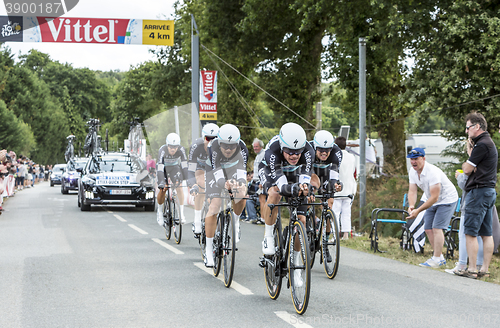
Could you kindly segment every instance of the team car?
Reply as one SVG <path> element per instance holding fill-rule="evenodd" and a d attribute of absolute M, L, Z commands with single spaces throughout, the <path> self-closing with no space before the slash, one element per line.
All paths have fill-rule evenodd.
<path fill-rule="evenodd" d="M 152 175 L 148 173 L 145 162 L 138 157 L 125 153 L 106 153 L 92 156 L 83 169 L 77 169 L 82 173 L 81 177 L 78 181 L 78 205 L 82 211 L 90 211 L 91 205 L 95 205 L 99 204 L 106 205 L 112 204 L 117 205 L 136 205 L 136 207 L 144 206 L 146 211 L 155 211 L 155 198 L 154 179 Z"/>
<path fill-rule="evenodd" d="M 85 166 L 88 160 L 87 158 L 76 158 L 70 160 L 67 164 L 63 173 L 61 177 L 61 193 L 67 195 L 69 190 L 78 190 L 78 180 L 80 177 L 80 172 L 77 171 L 78 168 L 83 169 Z"/>
<path fill-rule="evenodd" d="M 66 164 L 55 164 L 53 168 L 49 180 L 50 178 L 50 187 L 52 187 L 56 184 L 61 184 L 61 179 L 63 172 L 65 169 L 66 168 Z"/>

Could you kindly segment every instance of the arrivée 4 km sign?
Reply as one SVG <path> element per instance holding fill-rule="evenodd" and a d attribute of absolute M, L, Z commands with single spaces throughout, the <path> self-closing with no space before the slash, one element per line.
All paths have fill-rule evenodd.
<path fill-rule="evenodd" d="M 0 16 L 0 42 L 42 42 L 120 44 L 135 44 L 172 46 L 174 35 L 174 20 L 113 19 L 109 18 L 80 18 L 33 16 L 10 16 Z"/>

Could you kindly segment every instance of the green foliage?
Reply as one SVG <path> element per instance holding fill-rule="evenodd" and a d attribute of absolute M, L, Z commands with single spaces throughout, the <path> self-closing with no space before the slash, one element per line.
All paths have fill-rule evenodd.
<path fill-rule="evenodd" d="M 4 101 L 0 99 L 0 149 L 5 149 L 14 151 L 17 154 L 27 154 L 35 147 L 36 143 L 32 132 L 28 125 L 18 119 L 14 113 L 8 109 Z"/>
<path fill-rule="evenodd" d="M 454 139 L 465 136 L 464 127 L 464 117 L 470 112 L 476 110 L 482 113 L 490 123 L 488 129 L 491 135 L 495 130 L 500 120 L 500 97 L 482 99 L 500 94 L 500 46 L 497 41 L 500 34 L 499 3 L 490 1 L 455 0 L 457 1 L 441 1 L 433 15 L 428 18 L 427 23 L 431 27 L 415 41 L 415 66 L 412 76 L 409 80 L 405 99 L 413 107 L 428 115 L 437 111 L 444 117 L 451 120 L 454 124 L 449 130 Z"/>

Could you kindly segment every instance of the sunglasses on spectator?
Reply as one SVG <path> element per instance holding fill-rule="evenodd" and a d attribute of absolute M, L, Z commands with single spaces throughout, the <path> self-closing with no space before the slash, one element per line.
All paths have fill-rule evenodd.
<path fill-rule="evenodd" d="M 205 136 L 205 140 L 208 141 L 210 141 L 216 138 L 215 136 Z"/>
<path fill-rule="evenodd" d="M 420 152 L 415 150 L 411 150 L 408 154 L 412 154 L 422 156 L 424 156 L 424 154 Z"/>
<path fill-rule="evenodd" d="M 296 149 L 290 149 L 286 147 L 283 147 L 283 152 L 284 152 L 291 156 L 296 155 L 300 155 L 304 150 L 304 148 Z"/>
<path fill-rule="evenodd" d="M 221 143 L 220 146 L 222 149 L 227 150 L 233 150 L 237 148 L 238 144 L 229 144 Z"/>
<path fill-rule="evenodd" d="M 320 152 L 320 153 L 325 152 L 327 153 L 331 151 L 331 148 L 327 148 L 317 147 L 316 150 Z"/>
<path fill-rule="evenodd" d="M 476 125 L 477 123 L 476 124 L 472 124 L 468 126 L 466 126 L 466 130 L 468 130 L 472 127 Z"/>

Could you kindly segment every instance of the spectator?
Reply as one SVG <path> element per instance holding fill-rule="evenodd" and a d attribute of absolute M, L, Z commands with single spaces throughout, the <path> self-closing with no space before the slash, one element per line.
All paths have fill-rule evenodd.
<path fill-rule="evenodd" d="M 249 197 L 246 203 L 246 208 L 247 218 L 245 221 L 254 223 L 255 224 L 264 224 L 260 217 L 260 204 L 258 190 L 259 192 L 259 181 L 253 180 L 253 173 L 249 172 L 247 177 L 248 185 L 248 190 L 247 192 Z M 259 208 L 259 211 L 256 210 Z"/>
<path fill-rule="evenodd" d="M 148 172 L 156 176 L 155 171 L 156 173 L 156 161 L 153 159 L 151 154 L 147 154 L 146 158 L 147 162 L 147 168 Z"/>
<path fill-rule="evenodd" d="M 259 183 L 259 188 L 257 192 L 260 208 L 264 208 L 266 201 L 266 196 L 263 192 L 263 187 L 260 183 L 259 174 L 258 175 L 259 169 L 259 165 L 264 158 L 265 151 L 264 148 L 264 144 L 262 140 L 255 138 L 252 143 L 253 149 L 256 154 L 256 158 L 255 158 L 253 167 L 254 167 L 253 173 L 253 177 L 254 183 Z M 252 223 L 257 224 L 264 224 L 264 220 L 260 216 L 255 218 L 255 220 L 252 219 Z M 257 214 L 256 210 L 254 214 Z"/>
<path fill-rule="evenodd" d="M 26 167 L 24 163 L 24 157 L 21 156 L 19 163 L 18 168 L 17 174 L 19 179 L 18 182 L 18 190 L 23 190 L 25 182 L 25 180 L 27 172 Z"/>
<path fill-rule="evenodd" d="M 458 186 L 463 190 L 462 195 L 462 200 L 460 210 L 461 213 L 459 229 L 459 259 L 456 265 L 453 269 L 446 269 L 445 272 L 458 275 L 467 268 L 467 260 L 468 258 L 466 244 L 466 239 L 464 231 L 464 220 L 466 201 L 466 196 L 465 185 L 468 177 L 464 173 L 457 170 L 455 174 L 457 181 Z M 477 237 L 478 243 L 477 265 L 478 267 L 482 266 L 483 260 L 483 245 L 481 237 Z M 470 142 L 468 142 L 468 153 L 470 154 L 470 147 L 469 149 Z"/>
<path fill-rule="evenodd" d="M 337 219 L 341 218 L 341 231 L 343 234 L 342 239 L 348 239 L 351 228 L 351 207 L 353 199 L 357 189 L 357 185 L 355 177 L 356 171 L 355 159 L 354 155 L 346 151 L 346 138 L 341 136 L 335 139 L 335 143 L 342 151 L 342 162 L 339 168 L 339 181 L 343 183 L 343 187 L 342 191 L 336 193 L 335 196 L 346 196 L 346 198 L 335 198 L 332 209 Z"/>
<path fill-rule="evenodd" d="M 442 170 L 431 164 L 425 161 L 425 150 L 421 148 L 413 148 L 406 157 L 411 159 L 411 166 L 409 174 L 408 209 L 409 215 L 407 219 L 415 219 L 419 213 L 425 210 L 424 219 L 424 228 L 432 248 L 433 248 L 433 256 L 425 262 L 419 266 L 436 268 L 445 265 L 446 261 L 442 254 L 442 250 L 444 243 L 444 236 L 443 229 L 447 229 L 458 200 L 458 194 L 454 186 L 442 171 Z M 422 189 L 427 199 L 421 206 L 415 209 L 415 205 L 417 198 L 417 187 Z"/>
<path fill-rule="evenodd" d="M 5 165 L 1 164 L 2 162 L 0 157 L 0 215 L 3 210 L 3 200 L 5 189 L 5 184 L 4 186 L 5 178 L 8 174 L 8 171 Z"/>
<path fill-rule="evenodd" d="M 465 187 L 465 191 L 467 192 L 464 219 L 464 229 L 466 240 L 467 253 L 469 258 L 469 269 L 460 271 L 461 275 L 473 278 L 489 277 L 489 265 L 492 257 L 494 244 L 492 233 L 492 211 L 496 198 L 496 194 L 495 187 L 497 179 L 496 173 L 497 169 L 498 153 L 496 147 L 487 131 L 487 125 L 486 120 L 482 114 L 473 112 L 467 115 L 466 120 L 466 132 L 473 145 L 469 159 L 461 165 L 464 172 L 468 177 Z M 478 244 L 476 236 L 480 235 L 483 241 L 483 264 L 479 272 L 477 270 L 477 262 Z"/>

